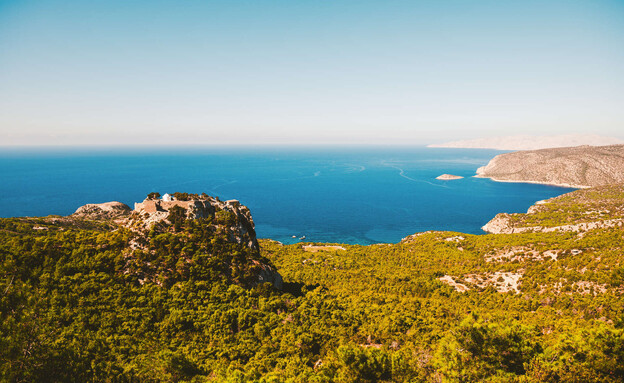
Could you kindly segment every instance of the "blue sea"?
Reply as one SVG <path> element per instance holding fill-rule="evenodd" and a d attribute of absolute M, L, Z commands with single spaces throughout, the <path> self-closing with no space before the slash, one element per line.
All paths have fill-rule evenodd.
<path fill-rule="evenodd" d="M 476 234 L 483 233 L 480 228 L 499 212 L 524 212 L 536 201 L 560 195 L 574 189 L 524 183 L 500 183 L 472 177 L 477 168 L 484 165 L 501 151 L 470 149 L 439 149 L 420 147 L 364 147 L 354 148 L 334 147 L 254 148 L 231 147 L 227 148 L 94 149 L 38 150 L 0 149 L 0 217 L 25 216 L 70 215 L 82 204 L 121 201 L 132 207 L 150 192 L 170 193 L 174 192 L 205 193 L 224 199 L 237 199 L 250 208 L 259 238 L 270 238 L 286 243 L 296 242 L 304 235 L 307 242 L 329 242 L 355 244 L 394 243 L 411 234 L 429 230 L 448 230 Z M 434 179 L 444 173 L 465 176 L 462 180 L 444 181 Z"/>

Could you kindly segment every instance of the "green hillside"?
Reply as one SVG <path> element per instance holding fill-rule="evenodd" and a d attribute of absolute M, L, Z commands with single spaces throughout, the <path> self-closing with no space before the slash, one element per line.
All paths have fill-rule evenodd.
<path fill-rule="evenodd" d="M 186 219 L 178 212 L 145 232 L 113 222 L 63 217 L 1 219 L 0 229 L 0 381 L 154 381 L 371 382 L 619 382 L 624 380 L 624 265 L 622 261 L 624 230 L 621 226 L 586 231 L 484 235 L 432 232 L 414 235 L 397 244 L 322 246 L 283 245 L 272 240 L 260 240 L 260 249 L 235 242 L 229 230 L 236 225 L 234 215 L 219 211 L 212 218 Z M 516 220 L 544 226 L 543 222 L 570 222 L 570 217 L 611 217 L 621 205 L 622 193 L 585 190 L 561 197 L 533 217 L 514 216 Z M 281 291 L 269 283 L 258 283 L 259 275 L 275 268 L 284 279 Z"/>
<path fill-rule="evenodd" d="M 513 222 L 515 226 L 537 226 L 550 227 L 607 220 L 624 219 L 624 185 L 617 184 L 581 190 L 563 195 L 549 200 L 545 203 L 536 205 L 532 214 L 515 214 L 511 215 Z"/>

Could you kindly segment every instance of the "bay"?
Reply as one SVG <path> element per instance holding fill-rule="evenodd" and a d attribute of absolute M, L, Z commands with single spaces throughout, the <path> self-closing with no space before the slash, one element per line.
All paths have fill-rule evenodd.
<path fill-rule="evenodd" d="M 523 183 L 502 183 L 472 177 L 477 169 L 502 151 L 471 149 L 445 149 L 418 147 L 253 147 L 194 148 L 62 149 L 3 149 L 0 153 L 0 217 L 70 215 L 81 205 L 116 200 L 132 206 L 151 192 L 170 193 L 176 192 L 205 193 L 223 199 L 237 199 L 250 208 L 259 238 L 270 238 L 286 243 L 298 242 L 301 236 L 310 242 L 330 242 L 356 244 L 393 243 L 410 234 L 430 230 L 448 230 L 474 234 L 483 234 L 480 228 L 499 212 L 524 212 L 536 201 L 560 195 L 574 189 Z M 434 179 L 444 173 L 464 176 L 461 180 L 444 181 Z"/>

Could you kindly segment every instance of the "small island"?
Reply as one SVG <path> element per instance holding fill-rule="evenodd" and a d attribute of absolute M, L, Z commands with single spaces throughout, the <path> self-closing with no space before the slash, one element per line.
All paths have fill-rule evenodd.
<path fill-rule="evenodd" d="M 439 180 L 456 180 L 464 178 L 465 177 L 455 175 L 447 174 L 443 174 L 435 178 Z"/>

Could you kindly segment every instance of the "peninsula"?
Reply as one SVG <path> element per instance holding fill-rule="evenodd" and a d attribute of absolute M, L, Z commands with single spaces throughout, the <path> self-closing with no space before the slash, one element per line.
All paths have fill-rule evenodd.
<path fill-rule="evenodd" d="M 624 145 L 597 146 L 584 146 L 546 149 L 530 151 L 521 151 L 497 155 L 485 166 L 478 168 L 476 177 L 490 178 L 495 181 L 537 183 L 576 188 L 585 188 L 624 182 Z"/>
<path fill-rule="evenodd" d="M 619 227 L 624 227 L 624 184 L 614 184 L 579 190 L 546 200 L 538 202 L 529 208 L 526 214 L 516 213 L 512 214 L 500 213 L 481 228 L 485 231 L 494 234 L 567 232 L 581 233 L 591 230 Z"/>

